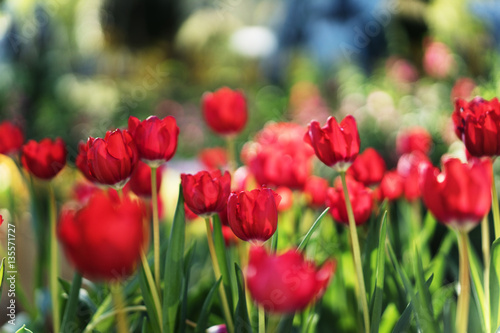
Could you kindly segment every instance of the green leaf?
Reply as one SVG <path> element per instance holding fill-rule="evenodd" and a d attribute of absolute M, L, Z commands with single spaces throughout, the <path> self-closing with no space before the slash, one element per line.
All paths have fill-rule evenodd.
<path fill-rule="evenodd" d="M 179 309 L 182 291 L 183 269 L 184 244 L 185 240 L 185 221 L 184 200 L 182 192 L 182 185 L 179 185 L 179 193 L 177 205 L 171 230 L 167 251 L 165 264 L 164 285 L 163 310 L 163 332 L 175 333 L 176 320 Z"/>
<path fill-rule="evenodd" d="M 183 284 L 183 296 L 181 304 L 181 313 L 179 327 L 179 333 L 184 333 L 186 329 L 187 310 L 188 298 L 188 292 L 190 277 L 190 273 L 193 259 L 195 252 L 196 242 L 193 242 L 186 253 L 185 258 L 184 256 L 185 269 L 184 273 L 185 277 Z"/>
<path fill-rule="evenodd" d="M 247 333 L 252 333 L 252 328 L 247 308 L 245 289 L 245 284 L 243 274 L 240 268 L 236 262 L 235 267 L 236 276 L 238 287 L 238 301 L 234 317 L 235 332 L 242 333 L 249 332 Z"/>
<path fill-rule="evenodd" d="M 76 312 L 79 300 L 80 290 L 82 282 L 82 275 L 75 271 L 69 294 L 69 298 L 65 309 L 61 326 L 61 332 L 65 332 L 68 331 L 67 325 L 73 322 Z"/>
<path fill-rule="evenodd" d="M 289 314 L 282 316 L 277 329 L 277 333 L 287 333 L 292 332 L 293 326 L 293 322 L 295 313 L 291 314 Z"/>
<path fill-rule="evenodd" d="M 5 259 L 7 258 L 3 257 L 0 266 L 0 295 L 2 295 L 3 286 L 3 282 L 5 273 Z"/>
<path fill-rule="evenodd" d="M 416 303 L 417 316 L 419 316 L 420 321 L 422 330 L 426 332 L 436 331 L 435 330 L 438 326 L 434 319 L 434 312 L 433 308 L 431 295 L 428 287 L 425 283 L 425 277 L 421 259 L 419 252 L 417 248 L 415 248 L 414 269 L 415 279 L 418 295 L 418 303 Z"/>
<path fill-rule="evenodd" d="M 491 248 L 490 273 L 489 279 L 490 281 L 490 290 L 491 324 L 492 329 L 497 329 L 500 325 L 500 264 L 499 266 L 500 258 L 500 238 L 494 241 Z"/>
<path fill-rule="evenodd" d="M 217 291 L 222 280 L 221 277 L 212 287 L 207 295 L 207 296 L 203 304 L 199 318 L 196 326 L 195 333 L 202 333 L 206 332 L 207 325 L 210 314 L 212 304 Z"/>
<path fill-rule="evenodd" d="M 439 287 L 443 285 L 445 274 L 445 269 L 448 261 L 449 253 L 452 247 L 456 242 L 456 235 L 450 229 L 442 241 L 437 254 L 434 257 L 430 265 L 430 271 L 432 271 L 434 275 L 434 283 L 430 288 L 431 292 L 435 292 Z"/>
<path fill-rule="evenodd" d="M 23 325 L 21 328 L 16 331 L 16 333 L 29 332 L 33 333 L 33 332 L 25 327 L 27 325 Z"/>
<path fill-rule="evenodd" d="M 297 251 L 303 251 L 307 245 L 308 242 L 310 238 L 314 232 L 319 226 L 325 214 L 328 212 L 329 208 L 326 208 L 320 215 L 313 224 L 306 234 L 304 238 L 301 242 L 297 248 Z"/>
<path fill-rule="evenodd" d="M 401 315 L 392 332 L 394 333 L 407 332 L 409 331 L 410 326 L 413 313 L 413 305 L 411 301 L 410 301 L 405 309 Z"/>
<path fill-rule="evenodd" d="M 141 263 L 139 270 L 139 278 L 141 293 L 147 312 L 149 319 L 149 324 L 153 327 L 155 332 L 160 332 L 160 324 L 155 304 L 153 299 L 152 292 L 153 292 L 150 288 L 143 265 Z"/>
<path fill-rule="evenodd" d="M 222 228 L 220 220 L 218 214 L 214 214 L 213 219 L 213 227 L 214 245 L 218 263 L 220 267 L 222 278 L 223 285 L 225 290 L 228 302 L 229 307 L 231 310 L 234 309 L 233 304 L 233 299 L 231 285 L 231 277 L 229 273 L 228 259 L 226 254 L 227 250 L 225 244 L 222 232 Z"/>
<path fill-rule="evenodd" d="M 376 333 L 379 329 L 382 312 L 383 291 L 384 287 L 385 265 L 385 254 L 384 247 L 386 239 L 387 211 L 385 211 L 382 220 L 380 231 L 377 254 L 376 278 L 375 287 L 371 299 L 372 306 L 371 325 L 371 332 Z"/>
<path fill-rule="evenodd" d="M 483 283 L 483 268 L 477 255 L 473 248 L 468 244 L 468 250 L 470 265 L 472 292 L 478 306 L 476 306 L 479 314 L 480 321 L 482 326 L 482 330 L 484 331 L 486 322 L 490 320 L 489 318 L 485 318 L 486 314 L 485 309 L 486 304 L 485 299 Z"/>

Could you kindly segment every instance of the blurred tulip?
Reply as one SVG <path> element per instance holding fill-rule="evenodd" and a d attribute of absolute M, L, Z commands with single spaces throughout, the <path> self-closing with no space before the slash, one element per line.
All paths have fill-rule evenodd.
<path fill-rule="evenodd" d="M 356 225 L 360 225 L 366 223 L 370 217 L 373 207 L 373 199 L 372 190 L 366 187 L 361 183 L 348 176 L 347 178 L 347 184 L 349 197 L 352 206 Z M 348 225 L 349 221 L 347 211 L 344 194 L 341 182 L 337 179 L 335 183 L 335 187 L 328 189 L 327 194 L 326 202 L 335 221 Z"/>
<path fill-rule="evenodd" d="M 24 136 L 22 130 L 11 122 L 7 121 L 3 121 L 0 125 L 0 154 L 4 154 L 7 155 L 11 154 L 15 154 L 19 152 L 24 142 Z"/>
<path fill-rule="evenodd" d="M 416 68 L 408 61 L 404 59 L 393 56 L 387 59 L 385 67 L 386 71 L 388 77 L 392 78 L 396 83 L 404 83 L 402 84 L 414 82 L 418 79 L 418 72 Z"/>
<path fill-rule="evenodd" d="M 322 267 L 318 267 L 311 261 L 306 261 L 301 253 L 291 250 L 281 255 L 269 255 L 263 247 L 253 246 L 250 250 L 247 272 L 247 280 L 248 288 L 253 299 L 267 311 L 271 313 L 290 313 L 303 310 L 308 305 L 322 296 L 326 289 L 331 277 L 335 271 L 336 267 L 335 261 L 331 260 L 327 261 Z"/>
<path fill-rule="evenodd" d="M 219 147 L 215 147 L 213 148 L 207 148 L 202 150 L 199 154 L 199 159 L 204 166 L 206 168 L 209 170 L 226 169 L 228 164 L 228 159 L 226 149 Z"/>
<path fill-rule="evenodd" d="M 88 148 L 87 157 L 90 174 L 101 184 L 108 185 L 118 188 L 122 188 L 130 178 L 137 164 L 138 158 L 138 154 L 137 149 L 132 137 L 127 130 L 115 129 L 117 130 L 107 132 L 104 139 L 100 138 L 89 138 L 87 142 Z"/>
<path fill-rule="evenodd" d="M 309 126 L 307 132 L 304 137 L 305 142 L 309 143 L 313 147 L 317 157 L 327 166 L 334 167 L 341 171 L 345 171 L 353 162 L 359 153 L 360 141 L 356 122 L 353 116 L 349 115 L 343 119 L 339 125 L 334 117 L 329 117 L 325 126 L 321 128 L 317 121 L 312 121 Z"/>
<path fill-rule="evenodd" d="M 221 226 L 222 230 L 222 233 L 226 247 L 234 246 L 237 245 L 240 240 L 234 233 L 230 227 L 225 225 L 223 225 Z"/>
<path fill-rule="evenodd" d="M 184 198 L 187 205 L 195 214 L 203 217 L 212 215 L 214 213 L 222 211 L 226 207 L 228 198 L 230 193 L 231 177 L 227 170 L 222 176 L 221 171 L 217 170 L 212 172 L 202 171 L 194 175 L 186 174 L 181 174 L 181 180 Z"/>
<path fill-rule="evenodd" d="M 455 102 L 455 109 L 452 115 L 455 128 L 455 132 L 460 139 L 464 142 L 465 146 L 470 154 L 475 157 L 488 156 L 495 156 L 500 155 L 500 104 L 497 98 L 493 98 L 490 102 L 479 97 L 477 97 L 469 102 L 459 99 Z"/>
<path fill-rule="evenodd" d="M 402 177 L 395 171 L 389 171 L 385 173 L 377 190 L 379 194 L 377 200 L 382 201 L 387 198 L 390 202 L 400 198 L 403 194 L 404 185 Z"/>
<path fill-rule="evenodd" d="M 467 232 L 480 223 L 481 219 L 489 212 L 491 205 L 491 167 L 491 163 L 489 159 L 482 160 L 474 159 L 468 163 L 462 163 L 459 159 L 451 158 L 443 162 L 443 171 L 440 173 L 438 169 L 428 165 L 422 169 L 422 176 L 421 187 L 423 200 L 428 209 L 430 210 L 437 220 L 458 230 Z"/>
<path fill-rule="evenodd" d="M 179 132 L 175 118 L 171 116 L 160 119 L 155 116 L 151 116 L 141 122 L 137 117 L 130 116 L 128 122 L 129 131 L 137 147 L 139 158 L 150 166 L 156 167 L 170 160 L 176 152 Z"/>
<path fill-rule="evenodd" d="M 247 104 L 244 96 L 242 92 L 225 87 L 224 87 L 214 92 L 208 92 L 203 95 L 202 102 L 203 115 L 209 127 L 218 134 L 225 135 L 229 135 L 238 134 L 246 124 L 247 120 Z"/>
<path fill-rule="evenodd" d="M 151 198 L 152 194 L 151 179 L 151 168 L 145 163 L 139 160 L 137 165 L 128 183 L 127 184 L 132 192 L 141 197 L 147 198 Z M 157 192 L 160 190 L 162 179 L 162 168 L 157 168 L 156 171 L 157 180 L 156 184 Z"/>
<path fill-rule="evenodd" d="M 260 189 L 255 189 L 251 191 L 244 191 L 237 193 L 231 193 L 227 202 L 228 219 L 229 225 L 236 236 L 245 241 L 251 241 L 264 242 L 270 238 L 276 230 L 278 219 L 278 213 L 277 208 L 282 198 L 275 192 L 267 187 Z"/>
<path fill-rule="evenodd" d="M 85 181 L 79 181 L 73 186 L 72 191 L 72 198 L 76 200 L 81 205 L 85 205 L 94 193 L 100 190 L 97 186 L 92 183 Z"/>
<path fill-rule="evenodd" d="M 403 155 L 399 158 L 397 166 L 397 170 L 398 174 L 402 177 L 403 181 L 403 194 L 407 201 L 413 201 L 421 197 L 421 193 L 419 185 L 420 179 L 419 169 L 422 168 L 422 165 L 430 164 L 430 161 L 426 155 L 419 151 L 415 151 L 412 153 Z"/>
<path fill-rule="evenodd" d="M 374 185 L 380 182 L 386 170 L 386 163 L 382 157 L 375 149 L 371 148 L 367 148 L 356 158 L 354 162 L 347 171 L 347 174 L 351 176 L 358 181 L 363 183 L 366 186 Z"/>
<path fill-rule="evenodd" d="M 286 211 L 292 207 L 293 203 L 293 192 L 290 188 L 283 186 L 279 186 L 275 191 L 281 198 L 280 202 L 277 208 L 278 208 L 279 213 L 280 212 Z"/>
<path fill-rule="evenodd" d="M 320 208 L 326 206 L 326 195 L 328 188 L 328 180 L 316 176 L 312 176 L 308 178 L 303 192 L 306 194 L 307 200 L 309 205 L 315 208 Z"/>
<path fill-rule="evenodd" d="M 432 146 L 432 138 L 428 131 L 424 128 L 420 127 L 414 127 L 399 132 L 396 139 L 396 151 L 398 155 L 406 154 L 415 151 L 419 151 L 427 155 L 430 151 Z"/>
<path fill-rule="evenodd" d="M 90 199 L 86 205 L 79 209 L 64 209 L 61 213 L 58 226 L 58 237 L 70 262 L 76 267 L 77 271 L 92 280 L 101 280 L 110 281 L 123 279 L 133 273 L 137 263 L 140 259 L 140 252 L 145 248 L 148 232 L 146 228 L 147 224 L 143 223 L 145 211 L 143 204 L 127 197 L 120 198 L 116 193 L 112 194 L 104 191 L 97 191 Z"/>
<path fill-rule="evenodd" d="M 443 79 L 449 76 L 454 68 L 456 67 L 456 63 L 450 50 L 445 44 L 439 42 L 431 41 L 426 41 L 424 46 L 425 50 L 423 61 L 423 67 L 426 73 L 430 76 L 439 79 Z"/>
<path fill-rule="evenodd" d="M 473 79 L 465 77 L 466 78 L 461 78 L 457 79 L 452 89 L 451 94 L 451 102 L 454 103 L 458 99 L 463 99 L 467 100 L 471 99 L 473 95 L 472 94 L 475 88 L 476 88 L 476 84 Z"/>
<path fill-rule="evenodd" d="M 63 169 L 66 163 L 67 150 L 64 141 L 60 138 L 53 140 L 46 138 L 38 142 L 31 140 L 26 143 L 22 148 L 22 156 L 21 158 L 23 166 L 32 174 L 38 178 L 48 180 L 54 177 Z"/>

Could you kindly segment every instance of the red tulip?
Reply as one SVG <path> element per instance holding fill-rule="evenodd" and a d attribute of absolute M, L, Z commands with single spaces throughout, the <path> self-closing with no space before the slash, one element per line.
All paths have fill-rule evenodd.
<path fill-rule="evenodd" d="M 214 92 L 208 92 L 203 95 L 202 102 L 203 115 L 209 127 L 218 134 L 225 135 L 230 135 L 239 133 L 243 128 L 247 121 L 247 106 L 245 98 L 242 92 L 225 87 L 224 87 Z"/>
<path fill-rule="evenodd" d="M 231 177 L 227 170 L 222 176 L 221 171 L 217 170 L 212 172 L 202 171 L 194 175 L 186 174 L 181 174 L 181 180 L 184 198 L 187 205 L 194 213 L 203 217 L 211 215 L 214 213 L 219 212 L 226 208 L 228 198 L 230 193 Z"/>
<path fill-rule="evenodd" d="M 151 166 L 158 166 L 170 160 L 176 152 L 179 132 L 175 118 L 171 116 L 160 119 L 155 116 L 151 116 L 141 122 L 137 117 L 130 116 L 128 123 L 129 131 L 135 142 L 139 154 L 139 158 Z"/>
<path fill-rule="evenodd" d="M 419 151 L 427 155 L 429 153 L 432 146 L 432 138 L 428 131 L 421 127 L 413 127 L 399 132 L 396 139 L 396 150 L 399 155 L 410 153 L 414 151 Z"/>
<path fill-rule="evenodd" d="M 453 158 L 444 161 L 443 172 L 439 173 L 439 170 L 429 165 L 423 168 L 421 186 L 423 200 L 426 206 L 439 221 L 445 224 L 460 230 L 468 231 L 478 224 L 483 217 L 487 214 L 491 206 L 491 175 L 492 173 L 490 160 L 486 159 L 482 161 L 475 159 L 468 163 L 462 163 L 459 159 Z"/>
<path fill-rule="evenodd" d="M 378 199 L 381 201 L 387 198 L 390 202 L 400 198 L 403 193 L 403 187 L 404 185 L 402 177 L 395 171 L 389 171 L 384 174 L 378 190 L 379 195 Z"/>
<path fill-rule="evenodd" d="M 465 78 L 458 78 L 454 85 L 451 92 L 451 100 L 453 104 L 458 99 L 465 99 L 469 100 L 473 96 L 472 94 L 475 88 L 476 88 L 476 84 L 473 79 L 465 77 Z"/>
<path fill-rule="evenodd" d="M 354 162 L 347 171 L 347 174 L 351 175 L 355 179 L 360 182 L 362 182 L 366 186 L 374 185 L 380 182 L 386 170 L 386 165 L 384 160 L 380 154 L 376 150 L 372 148 L 367 148 L 364 152 L 359 155 Z"/>
<path fill-rule="evenodd" d="M 196 219 L 199 217 L 195 213 L 190 210 L 186 203 L 184 203 L 185 216 L 188 221 L 191 221 Z"/>
<path fill-rule="evenodd" d="M 403 192 L 405 197 L 407 201 L 413 201 L 421 197 L 421 193 L 419 185 L 420 179 L 419 169 L 422 168 L 422 165 L 430 164 L 428 157 L 419 151 L 414 152 L 409 154 L 405 154 L 400 157 L 398 161 L 397 168 L 398 174 L 402 177 L 403 181 Z"/>
<path fill-rule="evenodd" d="M 370 217 L 373 207 L 373 198 L 372 191 L 361 183 L 356 181 L 350 177 L 347 177 L 347 185 L 349 197 L 353 210 L 356 225 L 360 225 L 366 223 Z M 343 188 L 341 182 L 337 180 L 334 188 L 330 188 L 328 189 L 326 202 L 335 221 L 345 224 L 349 224 Z"/>
<path fill-rule="evenodd" d="M 90 199 L 86 205 L 79 209 L 66 209 L 62 211 L 58 226 L 58 236 L 68 258 L 80 273 L 91 280 L 119 280 L 133 273 L 140 258 L 140 252 L 145 248 L 146 238 L 148 234 L 144 220 L 144 205 L 139 202 L 126 197 L 120 199 L 116 193 L 112 195 L 102 191 L 98 191 Z"/>
<path fill-rule="evenodd" d="M 88 139 L 87 143 L 81 142 L 79 143 L 78 148 L 78 155 L 77 155 L 75 163 L 77 167 L 85 177 L 88 180 L 92 182 L 97 182 L 96 178 L 91 174 L 89 167 L 87 155 L 88 155 L 89 143 L 93 141 L 89 140 Z"/>
<path fill-rule="evenodd" d="M 253 299 L 267 311 L 273 313 L 290 313 L 303 310 L 307 305 L 321 297 L 326 289 L 331 277 L 335 271 L 336 267 L 335 261 L 331 260 L 327 261 L 323 266 L 318 268 L 312 261 L 306 261 L 301 253 L 291 250 L 281 255 L 269 255 L 264 248 L 253 246 L 250 250 L 247 272 L 247 280 L 248 288 Z"/>
<path fill-rule="evenodd" d="M 112 186 L 118 188 L 122 188 L 130 178 L 137 164 L 138 158 L 137 148 L 131 136 L 127 130 L 122 130 L 119 129 L 107 132 L 104 139 L 100 138 L 89 138 L 87 143 L 88 147 L 87 157 L 90 173 L 99 183 Z"/>
<path fill-rule="evenodd" d="M 431 40 L 432 41 L 425 41 L 424 44 L 425 51 L 423 61 L 423 67 L 426 73 L 430 76 L 439 79 L 443 79 L 447 77 L 456 66 L 455 61 L 449 48 L 444 44 L 440 42 L 436 42 Z"/>
<path fill-rule="evenodd" d="M 48 138 L 44 138 L 39 143 L 33 140 L 28 141 L 22 148 L 22 162 L 24 167 L 32 174 L 38 178 L 46 180 L 53 178 L 63 169 L 66 163 L 67 150 L 64 141 L 60 138 L 58 138 L 54 141 Z"/>
<path fill-rule="evenodd" d="M 126 186 L 130 186 L 130 190 L 139 196 L 146 198 L 151 198 L 152 194 L 151 179 L 151 168 L 145 163 L 139 160 L 137 166 L 130 179 L 130 180 Z M 163 173 L 161 168 L 156 168 L 157 185 L 156 183 L 157 193 L 160 189 L 162 180 L 162 175 Z"/>
<path fill-rule="evenodd" d="M 468 103 L 462 99 L 458 99 L 455 104 L 455 109 L 452 115 L 455 128 L 455 132 L 459 138 L 463 141 L 470 154 L 477 157 L 486 156 L 495 156 L 500 155 L 500 103 L 496 97 L 490 101 L 486 101 L 478 96 Z"/>
<path fill-rule="evenodd" d="M 314 176 L 308 178 L 304 189 L 309 205 L 315 208 L 320 208 L 325 206 L 326 200 L 326 196 L 328 188 L 328 181 L 320 177 Z"/>
<path fill-rule="evenodd" d="M 207 148 L 202 150 L 199 154 L 199 158 L 201 162 L 208 170 L 212 170 L 223 169 L 227 167 L 228 161 L 227 153 L 225 149 L 220 147 L 216 147 L 212 148 Z"/>
<path fill-rule="evenodd" d="M 309 126 L 308 130 L 304 137 L 305 142 L 309 143 L 313 147 L 317 157 L 326 165 L 332 167 L 345 171 L 353 162 L 359 153 L 360 144 L 360 140 L 355 119 L 350 114 L 343 119 L 339 125 L 334 117 L 329 117 L 325 126 L 321 128 L 317 121 L 312 121 Z"/>
<path fill-rule="evenodd" d="M 79 181 L 73 186 L 72 191 L 72 199 L 76 200 L 80 205 L 84 205 L 87 203 L 94 193 L 100 190 L 97 186 L 92 183 L 85 181 Z"/>
<path fill-rule="evenodd" d="M 265 242 L 273 235 L 277 228 L 278 214 L 277 208 L 282 198 L 275 192 L 267 187 L 250 191 L 244 191 L 237 193 L 233 192 L 229 197 L 227 204 L 228 220 L 230 226 L 236 236 L 245 241 L 250 241 Z"/>
<path fill-rule="evenodd" d="M 281 199 L 277 207 L 279 212 L 283 212 L 286 211 L 292 207 L 293 203 L 293 192 L 290 188 L 283 186 L 279 186 L 275 191 L 281 198 Z"/>
<path fill-rule="evenodd" d="M 4 154 L 6 155 L 18 153 L 21 148 L 24 142 L 24 136 L 22 131 L 19 127 L 8 121 L 3 121 L 0 125 L 0 154 Z"/>

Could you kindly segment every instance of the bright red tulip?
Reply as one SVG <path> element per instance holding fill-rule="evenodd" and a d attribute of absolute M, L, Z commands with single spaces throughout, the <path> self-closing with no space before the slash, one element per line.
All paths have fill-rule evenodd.
<path fill-rule="evenodd" d="M 428 165 L 422 171 L 421 187 L 423 200 L 426 206 L 439 221 L 454 228 L 465 231 L 468 231 L 478 224 L 483 217 L 489 212 L 491 205 L 491 163 L 489 159 L 481 161 L 476 159 L 464 164 L 459 159 L 451 158 L 443 162 L 443 171 L 440 173 L 438 169 Z"/>
<path fill-rule="evenodd" d="M 351 176 L 358 181 L 363 183 L 365 186 L 369 186 L 374 185 L 380 182 L 386 170 L 386 163 L 382 157 L 375 149 L 371 148 L 367 148 L 358 156 L 354 162 L 347 171 L 347 174 Z"/>
<path fill-rule="evenodd" d="M 222 176 L 221 171 L 217 170 L 212 172 L 202 171 L 194 175 L 188 174 L 181 174 L 181 180 L 185 202 L 192 212 L 203 217 L 208 216 L 221 211 L 226 208 L 227 202 L 231 189 L 231 175 L 226 171 Z"/>
<path fill-rule="evenodd" d="M 326 196 L 328 188 L 328 181 L 320 177 L 314 176 L 308 177 L 304 190 L 304 192 L 306 195 L 308 202 L 312 207 L 317 208 L 325 207 L 326 203 Z"/>
<path fill-rule="evenodd" d="M 227 202 L 228 220 L 230 226 L 236 236 L 243 240 L 248 241 L 264 242 L 270 238 L 276 230 L 278 218 L 278 208 L 277 208 L 282 198 L 275 192 L 267 187 L 250 191 L 244 191 L 237 193 L 231 193 Z"/>
<path fill-rule="evenodd" d="M 151 166 L 158 166 L 170 160 L 176 152 L 179 132 L 175 118 L 171 116 L 160 119 L 155 116 L 151 116 L 141 122 L 137 117 L 130 116 L 128 122 L 128 129 L 135 142 L 139 154 L 139 158 Z"/>
<path fill-rule="evenodd" d="M 410 153 L 414 151 L 419 151 L 427 155 L 430 151 L 432 146 L 432 138 L 428 131 L 424 128 L 420 127 L 413 127 L 399 132 L 396 139 L 396 150 L 399 155 Z"/>
<path fill-rule="evenodd" d="M 420 175 L 419 171 L 422 167 L 424 165 L 430 164 L 430 161 L 427 156 L 419 151 L 414 152 L 409 154 L 405 154 L 400 157 L 398 161 L 397 168 L 398 174 L 402 177 L 403 181 L 403 193 L 407 201 L 413 201 L 421 197 L 421 193 L 419 184 L 420 182 Z"/>
<path fill-rule="evenodd" d="M 245 97 L 242 92 L 225 87 L 223 87 L 213 93 L 209 92 L 205 93 L 202 98 L 202 107 L 204 117 L 209 127 L 218 134 L 225 135 L 230 135 L 239 133 L 243 128 L 247 121 L 247 105 Z"/>
<path fill-rule="evenodd" d="M 305 260 L 302 254 L 296 251 L 291 250 L 281 255 L 269 255 L 263 247 L 253 246 L 250 250 L 247 272 L 247 282 L 248 288 L 253 299 L 267 311 L 273 313 L 290 313 L 303 310 L 309 304 L 313 302 L 322 296 L 327 287 L 331 277 L 335 271 L 336 267 L 336 262 L 332 260 L 327 261 L 322 267 L 316 267 L 314 262 Z"/>
<path fill-rule="evenodd" d="M 490 102 L 479 97 L 477 97 L 468 103 L 462 99 L 458 99 L 455 104 L 455 109 L 452 115 L 455 128 L 455 132 L 459 138 L 463 141 L 470 154 L 477 157 L 486 156 L 495 156 L 500 155 L 500 103 L 497 98 L 493 98 Z"/>
<path fill-rule="evenodd" d="M 373 199 L 372 190 L 366 187 L 361 183 L 356 181 L 350 177 L 347 177 L 347 185 L 349 197 L 352 206 L 356 225 L 360 225 L 366 223 L 370 217 L 373 207 Z M 330 212 L 335 220 L 340 223 L 347 224 L 349 223 L 343 188 L 341 183 L 338 178 L 334 188 L 328 188 L 326 203 L 330 208 Z"/>
<path fill-rule="evenodd" d="M 224 169 L 227 168 L 228 160 L 226 149 L 219 147 L 215 147 L 213 148 L 207 148 L 202 150 L 199 154 L 199 159 L 206 169 L 210 170 Z"/>
<path fill-rule="evenodd" d="M 60 216 L 58 227 L 58 236 L 68 258 L 78 271 L 86 277 L 93 280 L 118 280 L 126 277 L 133 273 L 140 258 L 140 252 L 145 248 L 148 232 L 146 223 L 144 223 L 145 211 L 143 204 L 127 197 L 119 198 L 116 192 L 112 194 L 104 191 L 97 191 L 90 199 L 86 205 L 79 209 L 69 209 L 63 210 Z"/>
<path fill-rule="evenodd" d="M 75 163 L 78 169 L 79 169 L 86 179 L 92 182 L 97 182 L 96 178 L 90 173 L 89 165 L 87 155 L 88 157 L 89 142 L 91 142 L 90 140 L 86 142 L 88 143 L 81 142 L 79 143 L 78 148 L 78 155 L 77 155 Z"/>
<path fill-rule="evenodd" d="M 400 198 L 403 194 L 404 186 L 404 182 L 401 176 L 395 171 L 389 171 L 384 174 L 378 190 L 379 195 L 378 198 L 381 202 L 382 201 L 387 198 L 390 202 Z"/>
<path fill-rule="evenodd" d="M 4 154 L 6 155 L 18 153 L 21 148 L 24 142 L 24 136 L 22 130 L 11 122 L 7 121 L 3 121 L 0 125 L 0 154 Z"/>
<path fill-rule="evenodd" d="M 151 179 L 151 168 L 145 163 L 139 160 L 137 166 L 126 186 L 130 186 L 130 190 L 139 196 L 146 198 L 151 198 L 152 194 Z M 157 168 L 156 173 L 157 185 L 156 183 L 157 193 L 160 189 L 162 180 L 162 168 Z"/>
<path fill-rule="evenodd" d="M 112 186 L 118 188 L 122 188 L 130 178 L 137 164 L 138 158 L 137 148 L 131 136 L 127 130 L 122 130 L 119 129 L 107 132 L 104 139 L 100 138 L 89 138 L 87 143 L 88 147 L 87 158 L 90 173 L 99 183 Z"/>
<path fill-rule="evenodd" d="M 356 122 L 353 116 L 349 115 L 343 119 L 339 125 L 334 117 L 329 117 L 325 126 L 321 128 L 319 122 L 313 120 L 310 124 L 307 132 L 304 137 L 305 142 L 309 143 L 313 147 L 317 157 L 327 166 L 334 167 L 339 170 L 345 170 L 353 163 L 359 152 L 360 144 L 360 140 Z"/>
<path fill-rule="evenodd" d="M 46 180 L 53 178 L 63 169 L 66 163 L 67 150 L 64 141 L 60 138 L 53 140 L 46 138 L 38 142 L 31 140 L 26 143 L 22 148 L 22 155 L 21 159 L 24 167 L 32 174 L 38 178 Z"/>

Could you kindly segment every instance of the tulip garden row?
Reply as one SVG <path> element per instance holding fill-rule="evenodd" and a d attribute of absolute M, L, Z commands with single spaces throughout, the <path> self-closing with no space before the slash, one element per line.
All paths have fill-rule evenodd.
<path fill-rule="evenodd" d="M 200 156 L 207 170 L 181 176 L 176 210 L 173 219 L 160 224 L 163 209 L 159 195 L 164 165 L 175 155 L 179 130 L 174 117 L 129 118 L 128 128 L 108 131 L 104 138 L 90 138 L 80 145 L 75 165 L 86 180 L 77 184 L 77 199 L 57 205 L 54 179 L 66 165 L 67 150 L 62 139 L 24 142 L 21 129 L 7 120 L 0 125 L 0 153 L 10 156 L 17 164 L 33 199 L 37 188 L 47 191 L 46 210 L 33 205 L 33 217 L 47 212 L 49 237 L 38 237 L 39 249 L 47 249 L 48 281 L 39 280 L 36 290 L 50 290 L 50 311 L 19 300 L 26 314 L 21 331 L 46 332 L 262 332 L 412 332 L 494 332 L 500 325 L 500 241 L 500 217 L 492 163 L 500 151 L 500 140 L 496 130 L 500 125 L 500 104 L 497 99 L 457 100 L 452 118 L 457 136 L 464 142 L 467 160 L 443 155 L 441 171 L 431 165 L 428 155 L 433 140 L 423 128 L 413 128 L 398 136 L 399 161 L 395 170 L 387 170 L 383 157 L 372 147 L 360 152 L 360 138 L 355 118 L 347 115 L 340 123 L 331 116 L 324 126 L 313 120 L 307 128 L 290 123 L 267 124 L 240 152 L 244 166 L 238 168 L 233 140 L 247 122 L 246 100 L 241 92 L 225 88 L 203 95 L 203 113 L 209 128 L 227 139 L 227 148 L 206 149 Z M 59 245 L 75 270 L 73 281 L 60 280 Z M 313 165 L 331 168 L 338 177 L 330 180 L 313 175 Z M 481 224 L 481 254 L 469 242 L 469 232 Z M 191 226 L 204 220 L 205 238 L 190 232 Z M 9 224 L 19 223 L 19 214 L 11 209 Z M 487 217 L 491 208 L 493 223 Z M 174 188 L 179 184 L 162 184 Z"/>

